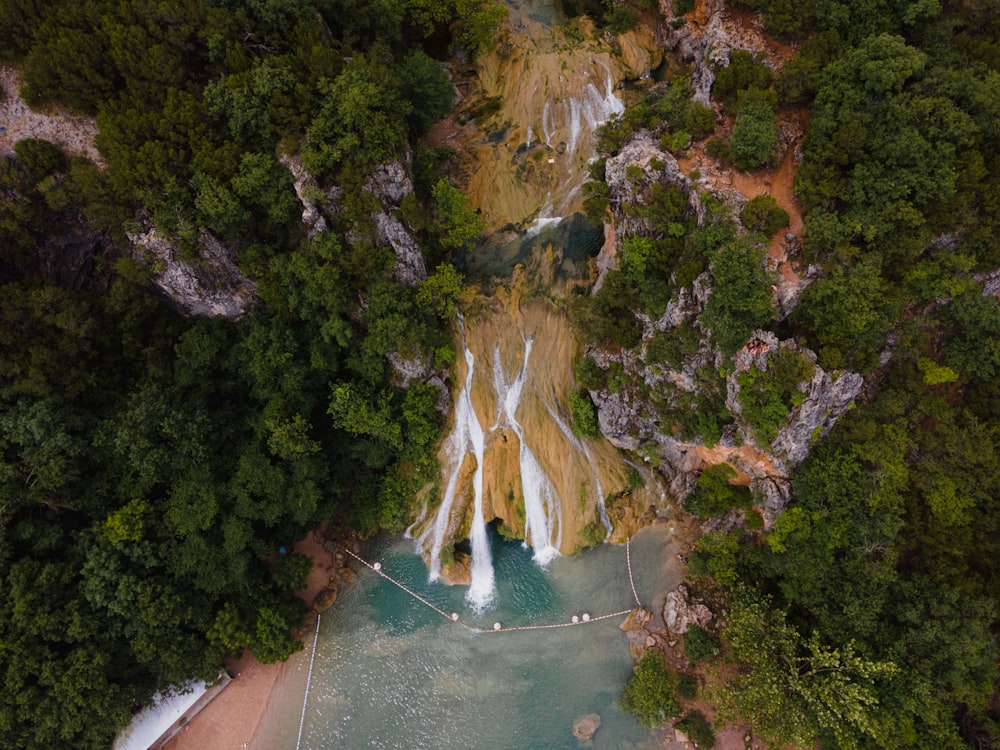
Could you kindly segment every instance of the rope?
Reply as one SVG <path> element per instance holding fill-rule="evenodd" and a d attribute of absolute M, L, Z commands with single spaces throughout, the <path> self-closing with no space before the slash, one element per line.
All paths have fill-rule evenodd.
<path fill-rule="evenodd" d="M 321 613 L 317 613 L 316 630 L 315 628 L 312 650 L 308 672 L 305 692 L 296 745 L 296 750 L 299 750 L 302 740 L 305 719 L 308 699 L 310 690 L 314 664 L 317 648 L 317 641 L 320 627 Z"/>
<path fill-rule="evenodd" d="M 386 573 L 378 566 L 370 563 L 352 551 L 345 545 L 341 545 L 341 549 L 367 568 L 396 586 L 443 617 L 450 622 L 476 634 L 502 633 L 520 631 L 549 629 L 584 625 L 628 614 L 634 610 L 624 610 L 595 617 L 587 615 L 571 622 L 539 625 L 516 626 L 485 629 L 467 625 L 438 607 Z M 630 539 L 626 544 L 628 571 L 630 584 L 637 606 L 642 606 L 634 585 L 631 566 L 629 547 Z M 305 710 L 303 707 L 303 719 Z"/>
<path fill-rule="evenodd" d="M 626 542 L 626 555 L 628 574 L 630 584 L 633 595 L 637 606 L 641 608 L 642 604 L 635 587 L 632 570 L 630 555 L 630 545 L 631 537 Z"/>

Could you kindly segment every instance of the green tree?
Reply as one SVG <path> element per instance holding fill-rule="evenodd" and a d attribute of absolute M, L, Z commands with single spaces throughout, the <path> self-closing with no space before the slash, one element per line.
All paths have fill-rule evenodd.
<path fill-rule="evenodd" d="M 651 730 L 668 720 L 682 712 L 675 696 L 676 688 L 676 678 L 667 667 L 663 653 L 655 649 L 647 650 L 636 664 L 632 676 L 626 685 L 620 702 L 623 709 L 636 716 L 639 723 Z"/>

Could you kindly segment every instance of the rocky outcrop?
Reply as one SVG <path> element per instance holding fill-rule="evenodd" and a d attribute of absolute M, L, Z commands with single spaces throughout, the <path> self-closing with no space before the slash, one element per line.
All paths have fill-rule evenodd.
<path fill-rule="evenodd" d="M 663 611 L 663 618 L 669 631 L 683 636 L 693 624 L 706 629 L 715 616 L 705 604 L 690 599 L 690 591 L 686 585 L 680 584 L 677 589 L 667 594 L 666 600 Z"/>
<path fill-rule="evenodd" d="M 363 188 L 378 200 L 381 210 L 373 214 L 374 238 L 378 245 L 392 247 L 397 260 L 393 275 L 399 282 L 409 285 L 414 285 L 427 279 L 427 270 L 421 249 L 412 235 L 394 213 L 405 197 L 413 193 L 413 186 L 405 167 L 399 161 L 377 166 Z"/>
<path fill-rule="evenodd" d="M 303 207 L 302 221 L 310 240 L 328 231 L 327 222 L 320 210 L 320 198 L 323 194 L 316 180 L 299 157 L 282 153 L 279 157 L 280 163 L 286 167 L 293 176 L 295 193 Z"/>
<path fill-rule="evenodd" d="M 189 317 L 224 317 L 231 320 L 238 319 L 257 306 L 256 282 L 246 277 L 236 265 L 234 252 L 207 231 L 202 230 L 194 244 L 198 259 L 190 261 L 182 258 L 175 242 L 159 234 L 155 228 L 142 233 L 129 234 L 135 257 L 152 269 L 152 281 L 182 314 Z"/>
<path fill-rule="evenodd" d="M 739 22 L 727 16 L 722 0 L 707 0 L 705 11 L 709 21 L 703 26 L 688 23 L 676 29 L 666 24 L 663 29 L 662 45 L 668 50 L 677 52 L 682 59 L 693 63 L 692 81 L 693 99 L 706 106 L 710 106 L 710 91 L 715 79 L 715 67 L 728 67 L 730 52 L 735 49 L 745 49 L 755 51 L 766 51 L 768 44 L 760 29 Z"/>
<path fill-rule="evenodd" d="M 632 611 L 619 628 L 625 632 L 633 658 L 638 658 L 648 649 L 662 644 L 657 637 L 658 633 L 654 632 L 656 627 L 652 613 L 648 610 L 640 607 Z"/>
<path fill-rule="evenodd" d="M 863 379 L 860 374 L 844 371 L 826 372 L 818 365 L 815 353 L 791 340 L 779 341 L 776 335 L 768 331 L 755 330 L 751 339 L 753 343 L 736 354 L 734 370 L 727 377 L 727 408 L 738 416 L 742 410 L 738 399 L 740 388 L 738 377 L 753 367 L 765 373 L 768 369 L 768 360 L 776 352 L 782 349 L 794 351 L 808 358 L 814 365 L 814 376 L 802 389 L 806 399 L 793 409 L 788 419 L 768 448 L 774 456 L 788 466 L 798 464 L 806 458 L 813 443 L 818 439 L 825 436 L 861 390 Z M 753 441 L 749 428 L 743 427 L 740 432 L 744 440 Z"/>

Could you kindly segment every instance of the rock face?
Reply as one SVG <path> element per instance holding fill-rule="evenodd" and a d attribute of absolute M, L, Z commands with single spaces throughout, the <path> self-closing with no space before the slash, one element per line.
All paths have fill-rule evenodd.
<path fill-rule="evenodd" d="M 714 618 L 713 613 L 703 603 L 690 601 L 690 592 L 685 585 L 681 583 L 676 590 L 667 594 L 666 600 L 663 611 L 663 617 L 669 631 L 683 636 L 693 624 L 703 628 L 708 626 Z"/>
<path fill-rule="evenodd" d="M 398 208 L 405 197 L 413 193 L 413 185 L 405 168 L 399 161 L 377 166 L 364 188 L 378 200 L 382 209 L 373 215 L 374 238 L 378 245 L 392 247 L 398 261 L 394 270 L 394 277 L 403 284 L 414 285 L 427 279 L 427 271 L 423 255 L 416 241 L 393 212 Z"/>
<path fill-rule="evenodd" d="M 595 714 L 587 714 L 577 719 L 574 724 L 573 729 L 573 735 L 579 740 L 591 740 L 601 724 L 601 719 L 599 715 Z"/>
<path fill-rule="evenodd" d="M 320 204 L 318 196 L 322 196 L 322 192 L 313 176 L 308 170 L 298 155 L 293 156 L 282 153 L 279 157 L 279 161 L 291 172 L 294 182 L 294 189 L 299 200 L 303 207 L 302 222 L 310 239 L 328 231 L 327 221 L 320 211 Z"/>
<path fill-rule="evenodd" d="M 183 315 L 190 317 L 224 317 L 231 320 L 238 319 L 257 306 L 256 283 L 242 274 L 235 262 L 235 254 L 207 231 L 202 230 L 196 243 L 197 261 L 183 260 L 174 242 L 158 234 L 154 228 L 144 233 L 127 235 L 133 244 L 133 254 L 142 262 L 149 264 L 154 272 L 152 281 Z"/>
<path fill-rule="evenodd" d="M 735 368 L 727 377 L 727 406 L 735 415 L 740 413 L 738 376 L 753 367 L 766 372 L 769 358 L 776 352 L 783 349 L 794 351 L 807 357 L 815 367 L 814 376 L 804 389 L 805 399 L 802 404 L 794 408 L 786 423 L 779 430 L 778 435 L 769 447 L 771 454 L 789 466 L 799 463 L 805 459 L 813 442 L 819 438 L 825 436 L 861 390 L 863 379 L 858 373 L 842 371 L 828 373 L 816 364 L 816 357 L 814 353 L 790 340 L 781 341 L 771 332 L 757 329 L 752 334 L 753 347 L 745 347 L 735 356 Z M 746 427 L 740 429 L 745 440 L 753 440 Z"/>

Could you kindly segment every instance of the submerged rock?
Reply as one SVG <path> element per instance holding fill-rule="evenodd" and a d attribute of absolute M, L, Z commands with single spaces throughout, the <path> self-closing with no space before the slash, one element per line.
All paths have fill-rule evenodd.
<path fill-rule="evenodd" d="M 597 714 L 587 714 L 577 719 L 573 727 L 573 735 L 579 740 L 590 740 L 594 736 L 601 724 L 601 717 Z"/>

